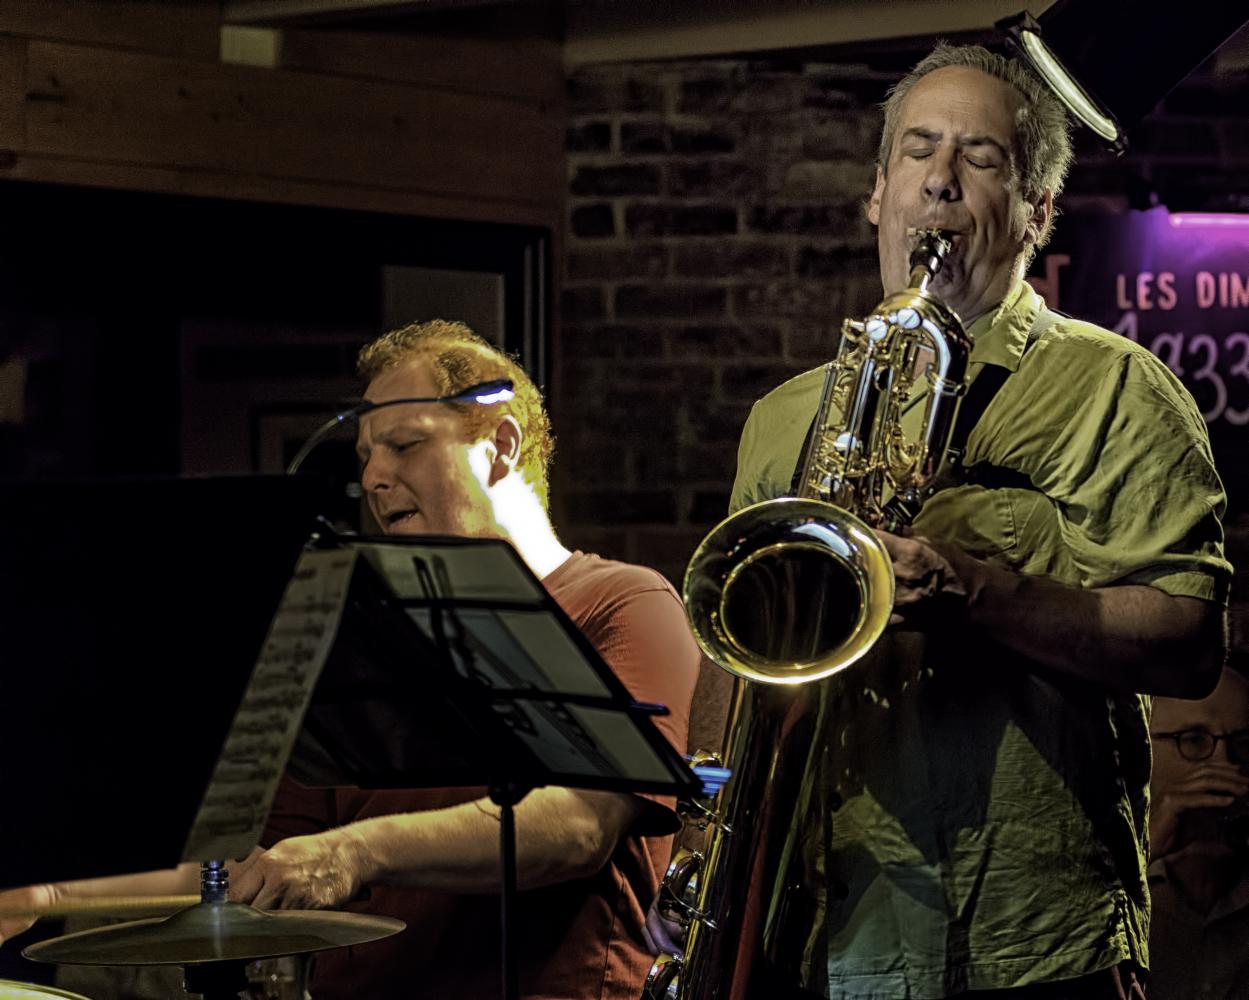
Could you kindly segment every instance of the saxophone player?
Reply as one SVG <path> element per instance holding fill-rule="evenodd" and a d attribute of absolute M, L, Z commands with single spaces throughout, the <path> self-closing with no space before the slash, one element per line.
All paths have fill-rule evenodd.
<path fill-rule="evenodd" d="M 1140 998 L 1148 965 L 1147 808 L 1150 767 L 1149 695 L 1200 698 L 1216 684 L 1225 651 L 1225 607 L 1229 576 L 1219 519 L 1225 500 L 1200 413 L 1175 377 L 1146 350 L 1109 331 L 1053 313 L 1023 279 L 1027 262 L 1048 236 L 1072 152 L 1062 107 L 1021 65 L 978 47 L 942 44 L 901 80 L 886 103 L 877 174 L 866 212 L 877 230 L 881 279 L 887 296 L 908 286 L 909 229 L 934 228 L 950 233 L 951 249 L 930 290 L 957 313 L 972 341 L 969 380 L 995 373 L 1000 382 L 966 438 L 959 476 L 926 500 L 910 528 L 879 532 L 897 580 L 891 625 L 868 657 L 831 680 L 810 806 L 802 811 L 806 906 L 787 906 L 811 920 L 781 931 L 801 952 L 798 996 L 864 1000 L 961 996 L 1064 1000 Z M 792 378 L 756 403 L 741 436 L 733 510 L 788 494 L 821 391 L 821 371 Z"/>

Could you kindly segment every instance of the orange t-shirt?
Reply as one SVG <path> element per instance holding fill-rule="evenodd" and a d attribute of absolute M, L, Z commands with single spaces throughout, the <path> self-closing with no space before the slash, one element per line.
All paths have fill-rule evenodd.
<path fill-rule="evenodd" d="M 633 830 L 617 844 L 609 864 L 592 877 L 519 893 L 514 922 L 520 974 L 520 995 L 527 1000 L 637 1000 L 652 959 L 641 937 L 646 911 L 655 895 L 669 856 L 671 836 L 645 837 Z M 316 956 L 311 991 L 318 1000 L 409 1000 L 462 1000 L 500 995 L 500 896 L 472 895 L 375 885 L 368 899 L 350 904 L 348 910 L 395 916 L 408 922 L 405 932 L 366 945 L 325 952 Z M 657 727 L 678 750 L 685 750 L 690 705 L 701 659 L 677 595 L 667 580 L 652 570 L 577 552 L 542 582 L 638 701 L 667 704 L 671 714 L 653 719 Z M 484 789 L 380 790 L 345 789 L 311 790 L 283 781 L 263 842 L 314 832 L 369 817 L 442 808 L 483 797 Z"/>

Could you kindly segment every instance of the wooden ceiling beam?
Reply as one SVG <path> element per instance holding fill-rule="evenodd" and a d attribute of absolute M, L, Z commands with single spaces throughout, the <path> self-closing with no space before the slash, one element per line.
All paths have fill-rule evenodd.
<path fill-rule="evenodd" d="M 320 20 L 340 20 L 382 16 L 415 15 L 492 4 L 497 4 L 500 0 L 228 0 L 222 6 L 222 19 L 225 24 L 246 25 L 280 26 Z"/>
<path fill-rule="evenodd" d="M 736 0 L 732 2 L 675 4 L 650 0 L 617 3 L 591 2 L 568 4 L 567 38 L 563 49 L 566 66 L 657 59 L 679 59 L 837 45 L 886 39 L 974 32 L 990 29 L 995 21 L 1026 8 L 1035 15 L 1050 6 L 1053 0 L 891 0 L 887 4 L 874 0 L 775 0 L 767 4 Z"/>

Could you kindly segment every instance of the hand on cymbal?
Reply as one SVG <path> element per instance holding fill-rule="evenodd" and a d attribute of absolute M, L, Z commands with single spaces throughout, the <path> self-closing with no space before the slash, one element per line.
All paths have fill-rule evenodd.
<path fill-rule="evenodd" d="M 264 909 L 322 909 L 339 907 L 357 896 L 364 885 L 364 848 L 359 838 L 343 828 L 316 834 L 287 838 L 266 851 L 253 852 L 244 862 L 231 865 L 230 899 Z"/>
<path fill-rule="evenodd" d="M 48 884 L 39 884 L 0 891 L 0 911 L 36 911 L 52 905 L 57 901 L 59 894 L 55 886 Z M 33 913 L 16 916 L 0 916 L 0 944 L 30 928 L 38 919 Z"/>
<path fill-rule="evenodd" d="M 1183 815 L 1199 810 L 1227 810 L 1239 799 L 1249 796 L 1249 780 L 1235 764 L 1212 759 L 1194 766 L 1181 778 L 1157 793 L 1151 803 L 1149 823 L 1150 841 L 1150 856 L 1156 858 L 1164 856 L 1184 845 L 1177 841 Z"/>

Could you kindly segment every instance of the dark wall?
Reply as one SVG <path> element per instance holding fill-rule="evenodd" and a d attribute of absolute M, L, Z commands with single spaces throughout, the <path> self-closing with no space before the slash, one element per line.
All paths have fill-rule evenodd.
<path fill-rule="evenodd" d="M 532 258 L 544 252 L 548 234 L 534 227 L 435 220 L 332 209 L 0 181 L 0 211 L 7 238 L 0 250 L 0 369 L 20 364 L 22 373 L 0 388 L 0 476 L 56 477 L 261 471 L 250 425 L 266 406 L 304 415 L 310 432 L 340 400 L 360 393 L 354 368 L 356 349 L 383 330 L 383 266 L 415 266 L 501 276 L 506 342 L 543 381 L 537 324 L 546 289 L 533 278 Z M 184 433 L 183 418 L 237 429 L 208 456 L 193 453 L 196 437 Z M 202 413 L 196 400 L 211 397 L 217 409 Z M 192 336 L 204 329 L 223 333 L 216 339 Z M 351 447 L 343 474 L 355 471 Z"/>

